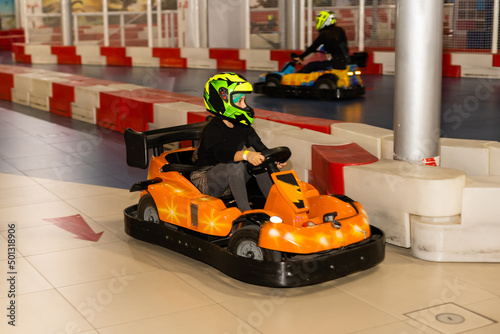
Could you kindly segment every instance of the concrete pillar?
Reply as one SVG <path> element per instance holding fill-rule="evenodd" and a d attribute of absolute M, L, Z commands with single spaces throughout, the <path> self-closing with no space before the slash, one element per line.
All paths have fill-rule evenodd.
<path fill-rule="evenodd" d="M 69 46 L 73 45 L 72 16 L 72 7 L 71 0 L 60 0 L 61 16 L 62 43 L 63 46 Z"/>
<path fill-rule="evenodd" d="M 394 137 L 394 159 L 418 163 L 424 163 L 434 158 L 439 165 L 439 149 L 442 69 L 443 1 L 429 0 L 397 0 L 396 36 L 396 55 Z"/>

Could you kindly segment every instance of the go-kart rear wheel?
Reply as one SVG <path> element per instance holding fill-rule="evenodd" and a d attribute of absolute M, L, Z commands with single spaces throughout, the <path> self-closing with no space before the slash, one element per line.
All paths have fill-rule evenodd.
<path fill-rule="evenodd" d="M 281 86 L 281 82 L 280 78 L 273 76 L 268 76 L 267 78 L 266 76 L 265 85 L 267 87 L 277 87 Z"/>
<path fill-rule="evenodd" d="M 159 216 L 157 208 L 153 198 L 150 194 L 144 194 L 140 199 L 138 205 L 137 213 L 138 219 L 145 221 L 151 222 L 159 225 Z"/>
<path fill-rule="evenodd" d="M 337 89 L 337 85 L 336 84 L 332 79 L 328 78 L 320 78 L 315 82 L 314 87 L 316 90 L 316 95 L 318 99 L 323 100 L 328 100 L 333 98 L 334 94 Z"/>
<path fill-rule="evenodd" d="M 281 252 L 267 249 L 259 247 L 258 244 L 259 232 L 260 228 L 255 225 L 249 225 L 242 228 L 235 232 L 229 241 L 228 247 L 228 251 L 238 256 L 249 258 L 259 261 L 266 261 L 277 262 L 281 261 Z"/>

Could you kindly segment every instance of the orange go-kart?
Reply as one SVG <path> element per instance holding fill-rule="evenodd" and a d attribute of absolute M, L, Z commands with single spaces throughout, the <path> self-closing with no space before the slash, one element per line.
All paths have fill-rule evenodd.
<path fill-rule="evenodd" d="M 165 150 L 165 144 L 197 140 L 206 123 L 192 124 L 142 132 L 127 129 L 124 134 L 126 143 L 128 165 L 145 169 L 149 167 L 147 179 L 133 185 L 130 191 L 141 191 L 139 203 L 124 210 L 126 232 L 135 238 L 160 245 L 209 264 L 232 277 L 252 284 L 274 287 L 290 287 L 314 284 L 330 280 L 373 267 L 385 258 L 385 237 L 381 230 L 369 225 L 367 216 L 361 204 L 343 195 L 322 195 L 310 184 L 300 181 L 293 170 L 279 171 L 275 162 L 285 162 L 290 156 L 290 150 L 283 146 L 262 152 L 266 159 L 264 163 L 257 167 L 249 166 L 252 173 L 269 172 L 274 184 L 266 200 L 256 185 L 249 181 L 248 189 L 252 210 L 242 212 L 237 208 L 231 195 L 220 198 L 211 197 L 202 193 L 190 182 L 189 175 L 192 171 L 205 167 L 195 166 L 190 162 L 194 147 Z M 151 148 L 153 154 L 150 164 L 148 153 Z"/>

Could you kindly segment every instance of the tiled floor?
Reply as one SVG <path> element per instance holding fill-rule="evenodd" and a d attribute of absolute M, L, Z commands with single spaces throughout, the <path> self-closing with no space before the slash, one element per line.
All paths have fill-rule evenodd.
<path fill-rule="evenodd" d="M 46 334 L 53 333 L 120 334 L 153 333 L 212 333 L 216 334 L 263 333 L 332 333 L 383 334 L 444 333 L 495 334 L 500 332 L 500 263 L 436 263 L 419 260 L 411 256 L 408 250 L 388 245 L 384 262 L 372 269 L 322 284 L 302 288 L 276 289 L 254 286 L 234 280 L 206 265 L 165 249 L 132 239 L 124 233 L 122 210 L 137 201 L 138 195 L 127 190 L 131 183 L 145 178 L 145 171 L 130 169 L 125 165 L 122 135 L 54 115 L 0 101 L 0 271 L 2 275 L 0 282 L 0 333 Z M 8 250 L 8 240 L 13 240 L 15 236 L 15 268 L 8 268 L 12 256 Z M 15 302 L 15 327 L 8 324 L 11 301 Z M 71 217 L 72 226 L 57 224 L 65 217 Z M 96 242 L 87 239 L 103 231 Z M 9 296 L 9 291 L 15 291 L 15 296 Z"/>

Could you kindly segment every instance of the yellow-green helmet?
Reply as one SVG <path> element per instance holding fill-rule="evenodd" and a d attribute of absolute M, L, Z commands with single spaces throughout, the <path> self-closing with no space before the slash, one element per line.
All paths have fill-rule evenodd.
<path fill-rule="evenodd" d="M 318 31 L 322 30 L 326 27 L 333 25 L 337 22 L 335 15 L 333 11 L 322 11 L 320 12 L 319 12 L 316 18 L 316 27 Z"/>
<path fill-rule="evenodd" d="M 238 74 L 230 72 L 224 72 L 211 77 L 207 82 L 204 89 L 204 99 L 205 105 L 208 111 L 215 115 L 226 119 L 234 123 L 238 123 L 245 126 L 249 126 L 253 123 L 254 117 L 254 112 L 252 108 L 247 105 L 245 108 L 238 107 L 235 103 L 245 94 L 252 93 L 253 91 L 252 85 L 242 76 Z"/>

